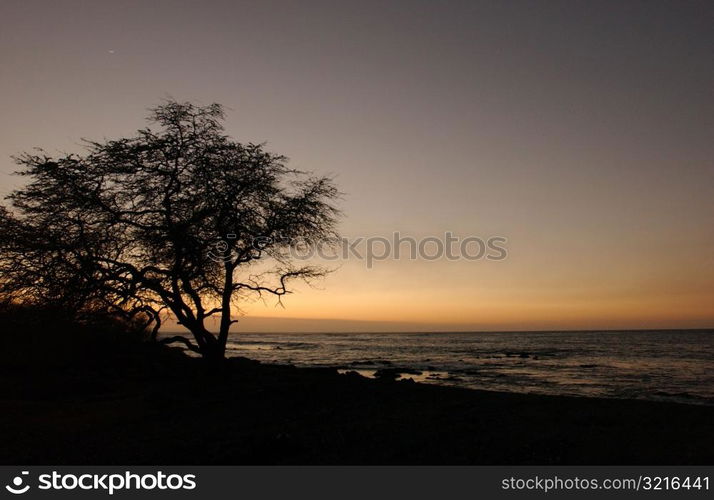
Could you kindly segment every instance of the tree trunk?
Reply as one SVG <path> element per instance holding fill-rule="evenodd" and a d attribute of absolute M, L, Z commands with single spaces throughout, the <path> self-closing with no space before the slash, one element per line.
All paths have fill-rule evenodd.
<path fill-rule="evenodd" d="M 225 358 L 225 346 L 219 345 L 221 344 L 217 342 L 213 342 L 215 343 L 207 344 L 201 351 L 202 358 L 212 364 L 217 364 L 222 362 Z"/>
<path fill-rule="evenodd" d="M 231 300 L 233 292 L 233 282 L 232 280 L 234 268 L 232 264 L 226 263 L 225 265 L 225 271 L 224 286 L 221 301 L 221 318 L 218 338 L 218 342 L 221 346 L 224 352 L 226 345 L 230 328 L 232 324 L 231 311 Z"/>
<path fill-rule="evenodd" d="M 189 325 L 184 324 L 192 333 L 197 344 L 198 350 L 203 359 L 207 360 L 212 363 L 218 363 L 225 359 L 225 343 L 221 343 L 218 339 L 205 328 L 201 322 L 196 322 Z"/>

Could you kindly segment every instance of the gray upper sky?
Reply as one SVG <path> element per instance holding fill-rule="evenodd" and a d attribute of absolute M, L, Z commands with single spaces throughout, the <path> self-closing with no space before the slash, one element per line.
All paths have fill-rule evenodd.
<path fill-rule="evenodd" d="M 208 103 L 215 101 L 228 106 L 228 132 L 239 140 L 267 142 L 271 150 L 288 155 L 296 167 L 334 174 L 345 195 L 343 231 L 350 235 L 386 234 L 396 230 L 417 235 L 454 233 L 507 236 L 510 258 L 504 263 L 393 263 L 365 273 L 356 263 L 323 284 L 330 293 L 307 291 L 288 311 L 292 315 L 379 321 L 414 321 L 442 325 L 458 322 L 463 327 L 714 326 L 714 312 L 704 305 L 714 303 L 714 94 L 714 3 L 702 1 L 642 2 L 518 1 L 264 2 L 168 1 L 136 2 L 4 0 L 0 6 L 0 194 L 6 194 L 22 180 L 9 174 L 15 168 L 8 156 L 39 145 L 50 151 L 77 151 L 79 139 L 124 136 L 143 126 L 146 109 L 165 97 Z"/>

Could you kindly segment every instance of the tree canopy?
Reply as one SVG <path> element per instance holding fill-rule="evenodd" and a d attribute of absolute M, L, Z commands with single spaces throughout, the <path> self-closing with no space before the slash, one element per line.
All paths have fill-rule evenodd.
<path fill-rule="evenodd" d="M 220 105 L 199 106 L 170 100 L 151 110 L 150 127 L 139 130 L 134 137 L 98 142 L 86 140 L 86 152 L 54 158 L 39 150 L 15 158 L 28 182 L 9 196 L 10 208 L 0 207 L 0 292 L 23 302 L 60 303 L 79 314 L 87 308 L 99 308 L 128 317 L 142 317 L 155 336 L 166 311 L 191 332 L 193 339 L 178 335 L 163 341 L 178 341 L 207 358 L 223 358 L 229 330 L 235 321 L 236 304 L 248 294 L 287 295 L 291 280 L 319 278 L 326 270 L 295 261 L 285 250 L 293 241 L 333 241 L 339 214 L 335 204 L 339 194 L 331 179 L 288 168 L 286 157 L 268 152 L 262 144 L 238 143 L 226 135 L 223 125 L 224 111 Z M 208 319 L 220 319 L 217 331 L 208 331 Z M 257 262 L 271 262 L 268 268 L 256 266 Z"/>

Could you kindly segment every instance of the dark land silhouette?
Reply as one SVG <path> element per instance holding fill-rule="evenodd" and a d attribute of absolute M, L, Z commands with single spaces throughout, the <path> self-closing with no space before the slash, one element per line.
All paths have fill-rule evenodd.
<path fill-rule="evenodd" d="M 125 326 L 99 321 L 85 326 L 57 319 L 53 313 L 5 307 L 2 317 L 4 343 L 0 393 L 1 464 L 558 464 L 708 464 L 714 460 L 714 407 L 622 400 L 523 395 L 423 385 L 407 381 L 373 380 L 354 374 L 340 375 L 333 369 L 300 369 L 290 366 L 272 366 L 241 358 L 227 359 L 217 363 L 186 355 L 180 349 L 150 342 L 124 330 Z"/>

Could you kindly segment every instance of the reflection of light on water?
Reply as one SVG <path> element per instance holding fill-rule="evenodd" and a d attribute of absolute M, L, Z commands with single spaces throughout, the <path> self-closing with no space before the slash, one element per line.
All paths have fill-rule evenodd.
<path fill-rule="evenodd" d="M 458 379 L 452 376 L 448 372 L 438 371 L 424 371 L 420 374 L 400 374 L 400 379 L 411 379 L 417 382 L 425 383 L 446 384 L 450 385 Z"/>
<path fill-rule="evenodd" d="M 439 371 L 424 371 L 419 374 L 403 372 L 397 373 L 396 380 L 407 380 L 411 379 L 415 382 L 426 383 L 431 383 L 443 385 L 451 385 L 447 382 L 456 380 L 456 378 L 452 376 L 447 372 Z M 365 369 L 338 369 L 338 374 L 347 374 L 351 372 L 356 373 L 364 377 L 374 379 L 376 376 L 377 370 Z"/>
<path fill-rule="evenodd" d="M 342 373 L 353 371 L 371 379 L 380 368 L 399 375 L 396 379 L 411 379 L 417 382 L 504 391 L 668 400 L 714 404 L 714 373 L 711 369 L 711 361 L 714 357 L 714 331 L 706 332 L 570 332 L 413 334 L 234 334 L 229 345 L 229 356 L 245 356 L 262 362 L 336 368 Z M 407 373 L 419 370 L 419 375 Z"/>
<path fill-rule="evenodd" d="M 356 373 L 364 377 L 369 378 L 375 378 L 375 376 L 376 370 L 354 369 L 339 369 L 337 370 L 339 374 L 346 374 L 351 372 Z"/>

